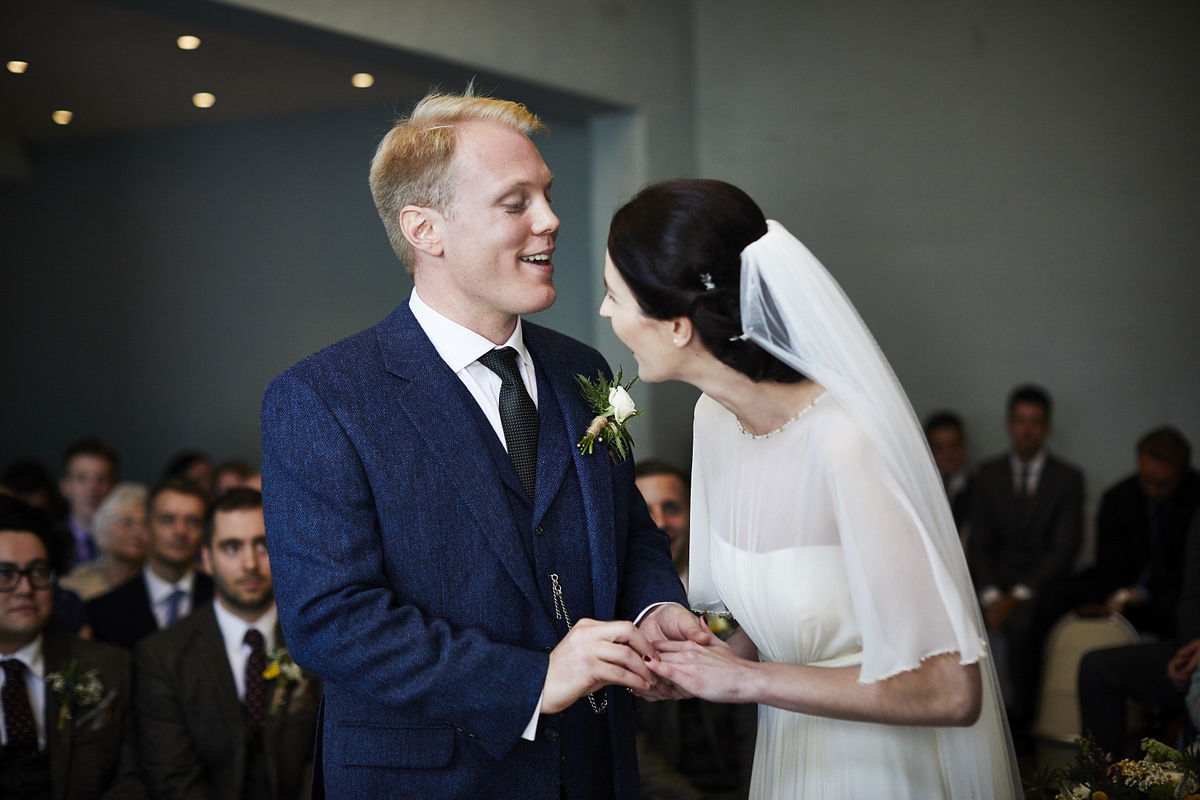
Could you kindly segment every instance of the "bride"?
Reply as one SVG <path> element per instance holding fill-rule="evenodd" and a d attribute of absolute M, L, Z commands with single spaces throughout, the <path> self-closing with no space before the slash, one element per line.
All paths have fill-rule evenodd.
<path fill-rule="evenodd" d="M 736 187 L 715 180 L 677 180 L 649 186 L 616 212 L 610 227 L 602 315 L 611 319 L 615 334 L 633 351 L 643 381 L 684 380 L 702 389 L 694 421 L 690 602 L 696 610 L 733 614 L 742 627 L 727 643 L 663 642 L 651 668 L 687 693 L 719 702 L 758 702 L 760 709 L 751 798 L 1017 798 L 1020 785 L 992 664 L 985 651 L 981 620 L 945 496 L 911 406 L 874 340 L 840 288 L 808 250 Z"/>

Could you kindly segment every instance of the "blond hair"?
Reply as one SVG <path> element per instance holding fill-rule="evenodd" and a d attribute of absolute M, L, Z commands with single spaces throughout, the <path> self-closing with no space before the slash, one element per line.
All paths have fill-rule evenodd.
<path fill-rule="evenodd" d="M 408 205 L 431 208 L 449 216 L 455 198 L 451 170 L 456 140 L 456 127 L 462 123 L 478 121 L 496 122 L 527 136 L 545 130 L 543 123 L 522 104 L 493 98 L 475 96 L 473 86 L 469 86 L 463 96 L 435 92 L 423 97 L 408 117 L 400 119 L 381 141 L 372 160 L 369 183 L 375 203 L 393 248 L 412 276 L 415 264 L 413 249 L 403 234 L 399 220 L 400 211 Z"/>

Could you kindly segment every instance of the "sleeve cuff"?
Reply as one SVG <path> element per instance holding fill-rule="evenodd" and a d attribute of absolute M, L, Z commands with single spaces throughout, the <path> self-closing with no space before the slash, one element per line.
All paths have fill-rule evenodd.
<path fill-rule="evenodd" d="M 639 625 L 642 620 L 657 607 L 665 605 L 682 605 L 671 601 L 664 601 L 651 604 L 640 612 L 633 621 L 634 625 Z"/>
<path fill-rule="evenodd" d="M 989 586 L 979 593 L 979 600 L 981 605 L 985 608 L 989 607 L 1003 597 L 1003 593 L 995 586 Z"/>
<path fill-rule="evenodd" d="M 529 722 L 521 735 L 522 740 L 534 741 L 536 737 L 536 728 L 544 694 L 544 690 L 539 695 L 538 703 Z"/>

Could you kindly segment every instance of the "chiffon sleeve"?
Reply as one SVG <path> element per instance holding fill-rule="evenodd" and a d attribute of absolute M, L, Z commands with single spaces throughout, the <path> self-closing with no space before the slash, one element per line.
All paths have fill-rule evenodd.
<path fill-rule="evenodd" d="M 844 415 L 837 417 L 818 446 L 831 507 L 843 552 L 851 594 L 864 650 L 859 682 L 870 683 L 920 666 L 922 661 L 934 655 L 957 652 L 962 663 L 976 663 L 983 653 L 983 644 L 969 601 L 959 589 L 902 488 L 873 445 L 853 419 Z"/>

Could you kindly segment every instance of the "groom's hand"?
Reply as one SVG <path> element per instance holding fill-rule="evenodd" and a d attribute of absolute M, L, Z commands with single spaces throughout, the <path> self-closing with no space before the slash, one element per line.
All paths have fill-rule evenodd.
<path fill-rule="evenodd" d="M 661 641 L 693 641 L 702 646 L 710 644 L 720 640 L 709 631 L 702 618 L 692 614 L 687 608 L 675 603 L 665 603 L 654 608 L 640 620 L 638 627 L 651 645 Z M 659 675 L 657 685 L 652 691 L 637 693 L 648 700 L 673 699 L 683 699 L 691 696 L 675 686 L 668 680 Z"/>
<path fill-rule="evenodd" d="M 646 663 L 657 658 L 654 649 L 643 634 L 632 623 L 623 621 L 603 622 L 582 618 L 550 654 L 549 665 L 543 689 L 541 713 L 559 713 L 580 698 L 610 684 L 627 687 L 639 693 L 649 692 L 658 680 Z"/>

